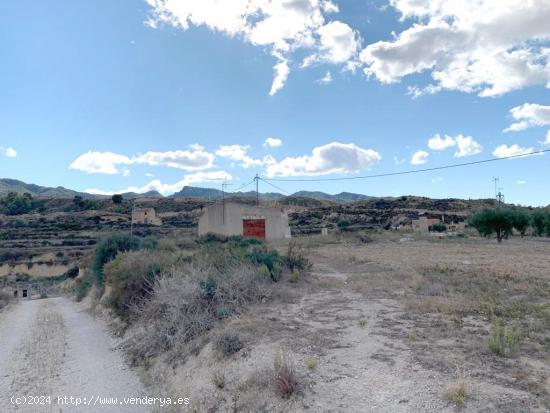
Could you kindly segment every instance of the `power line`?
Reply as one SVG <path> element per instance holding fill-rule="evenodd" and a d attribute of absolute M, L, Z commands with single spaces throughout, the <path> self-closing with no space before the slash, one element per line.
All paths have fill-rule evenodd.
<path fill-rule="evenodd" d="M 498 158 L 494 158 L 457 164 L 447 165 L 436 167 L 387 173 L 370 175 L 349 177 L 333 178 L 296 179 L 272 178 L 260 178 L 265 182 L 269 181 L 290 182 L 310 182 L 333 181 L 355 180 L 394 176 L 419 173 L 440 170 L 455 168 L 474 165 L 522 157 L 541 154 L 548 152 L 550 152 L 550 149 L 547 149 L 518 155 L 514 155 Z"/>
<path fill-rule="evenodd" d="M 269 182 L 262 178 L 258 178 L 261 180 L 265 183 L 282 192 L 288 195 L 291 195 L 291 193 Z"/>
<path fill-rule="evenodd" d="M 232 191 L 232 193 L 235 193 L 241 190 L 246 187 L 255 182 L 255 179 L 252 180 L 246 184 Z"/>

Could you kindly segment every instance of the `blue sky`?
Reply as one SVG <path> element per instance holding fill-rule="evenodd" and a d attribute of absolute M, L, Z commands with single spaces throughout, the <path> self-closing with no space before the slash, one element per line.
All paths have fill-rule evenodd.
<path fill-rule="evenodd" d="M 108 193 L 123 191 L 157 189 L 168 195 L 186 184 L 220 188 L 224 178 L 236 188 L 252 179 L 255 174 L 280 179 L 343 177 L 383 173 L 479 160 L 550 148 L 550 25 L 550 6 L 547 1 L 504 0 L 500 2 L 404 0 L 378 1 L 336 0 L 232 1 L 200 0 L 135 0 L 79 2 L 64 0 L 1 2 L 0 8 L 0 176 L 45 185 Z M 381 179 L 334 182 L 273 182 L 290 193 L 299 190 L 347 191 L 383 196 L 410 194 L 438 197 L 480 198 L 494 195 L 492 178 L 498 175 L 508 202 L 538 205 L 550 204 L 550 194 L 545 189 L 550 171 L 547 154 L 452 170 Z M 263 183 L 261 190 L 274 190 Z"/>

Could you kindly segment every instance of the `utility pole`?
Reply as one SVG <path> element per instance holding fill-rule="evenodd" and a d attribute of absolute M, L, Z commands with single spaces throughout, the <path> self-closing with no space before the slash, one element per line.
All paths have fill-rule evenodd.
<path fill-rule="evenodd" d="M 499 177 L 493 177 L 493 179 L 495 190 L 495 198 L 498 199 L 498 189 Z"/>
<path fill-rule="evenodd" d="M 259 184 L 259 177 L 257 173 L 255 177 L 256 178 L 254 178 L 256 182 L 256 205 L 259 206 L 259 188 L 258 190 Z"/>
<path fill-rule="evenodd" d="M 222 224 L 225 224 L 225 187 L 230 185 L 232 184 L 226 183 L 222 183 L 222 205 L 223 213 L 222 220 Z"/>

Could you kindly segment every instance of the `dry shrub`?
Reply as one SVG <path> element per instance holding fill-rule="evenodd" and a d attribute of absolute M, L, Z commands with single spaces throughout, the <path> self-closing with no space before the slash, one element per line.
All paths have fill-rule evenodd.
<path fill-rule="evenodd" d="M 464 367 L 460 368 L 457 364 L 456 369 L 456 379 L 452 382 L 447 385 L 443 393 L 443 399 L 453 403 L 459 407 L 463 407 L 466 403 L 468 395 L 468 376 Z"/>
<path fill-rule="evenodd" d="M 238 352 L 243 348 L 243 344 L 241 340 L 238 335 L 229 333 L 225 333 L 216 338 L 214 343 L 214 347 L 219 354 L 225 357 L 228 357 Z"/>
<path fill-rule="evenodd" d="M 168 359 L 184 359 L 191 350 L 190 342 L 198 338 L 211 329 L 221 313 L 232 315 L 241 313 L 247 304 L 261 301 L 269 295 L 271 282 L 269 275 L 252 266 L 242 263 L 237 265 L 231 264 L 219 271 L 212 267 L 204 267 L 192 265 L 173 267 L 155 281 L 151 297 L 137 308 L 137 319 L 124 344 L 130 362 L 134 364 L 146 364 L 149 359 L 168 352 Z"/>
<path fill-rule="evenodd" d="M 277 395 L 284 399 L 290 398 L 295 392 L 298 386 L 298 382 L 294 367 L 290 362 L 284 352 L 281 350 L 276 355 L 274 359 L 274 379 Z"/>
<path fill-rule="evenodd" d="M 105 276 L 105 281 L 110 291 L 106 301 L 107 306 L 114 310 L 114 312 L 124 320 L 129 321 L 135 318 L 134 309 L 144 300 L 152 295 L 155 279 L 159 277 L 161 273 L 173 265 L 176 260 L 176 256 L 170 253 L 161 251 L 156 251 L 152 253 L 148 250 L 142 251 L 119 253 L 115 259 L 105 264 L 103 271 Z"/>
<path fill-rule="evenodd" d="M 299 244 L 292 240 L 288 245 L 286 256 L 284 257 L 285 263 L 288 268 L 292 273 L 297 272 L 301 273 L 305 272 L 310 271 L 313 265 L 311 261 L 308 258 L 302 245 Z"/>

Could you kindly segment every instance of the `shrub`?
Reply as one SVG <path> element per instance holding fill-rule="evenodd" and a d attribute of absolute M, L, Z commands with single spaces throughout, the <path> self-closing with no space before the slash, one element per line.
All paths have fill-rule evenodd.
<path fill-rule="evenodd" d="M 167 352 L 181 361 L 190 350 L 189 343 L 210 330 L 219 317 L 220 312 L 228 312 L 232 314 L 238 314 L 250 303 L 258 302 L 268 296 L 271 280 L 255 267 L 245 263 L 233 260 L 223 267 L 219 268 L 212 266 L 207 254 L 203 252 L 204 256 L 199 255 L 199 259 L 190 265 L 173 266 L 155 281 L 150 299 L 143 302 L 136 311 L 137 320 L 123 345 L 132 364 L 144 364 L 151 358 Z"/>
<path fill-rule="evenodd" d="M 76 278 L 79 274 L 79 268 L 77 267 L 72 267 L 74 268 L 70 268 L 65 274 L 67 278 Z"/>
<path fill-rule="evenodd" d="M 461 379 L 449 384 L 445 389 L 442 397 L 448 401 L 453 403 L 459 407 L 463 407 L 466 403 L 468 392 L 467 384 L 465 380 Z"/>
<path fill-rule="evenodd" d="M 297 389 L 298 384 L 296 374 L 294 368 L 290 363 L 282 351 L 276 354 L 274 361 L 274 379 L 277 395 L 284 399 L 288 399 Z"/>
<path fill-rule="evenodd" d="M 240 351 L 244 347 L 238 335 L 234 334 L 229 334 L 225 333 L 227 334 L 223 334 L 216 339 L 214 346 L 217 352 L 223 356 L 227 357 Z"/>
<path fill-rule="evenodd" d="M 246 258 L 252 263 L 256 265 L 264 265 L 268 269 L 271 279 L 276 282 L 280 280 L 282 271 L 282 264 L 283 260 L 277 251 L 273 250 L 269 250 L 264 246 L 259 246 L 254 248 L 253 248 L 251 252 L 246 255 Z"/>
<path fill-rule="evenodd" d="M 119 252 L 125 252 L 139 249 L 141 245 L 140 239 L 126 234 L 114 234 L 105 239 L 97 245 L 94 255 L 93 269 L 98 285 L 102 287 L 104 284 L 104 277 L 103 268 L 106 263 L 114 259 Z"/>
<path fill-rule="evenodd" d="M 222 389 L 225 387 L 225 375 L 221 372 L 217 371 L 213 373 L 212 378 L 212 382 L 215 386 L 217 388 L 221 390 Z"/>
<path fill-rule="evenodd" d="M 343 231 L 347 229 L 351 224 L 348 220 L 341 220 L 337 222 L 337 227 L 341 230 Z"/>
<path fill-rule="evenodd" d="M 301 272 L 305 272 L 311 270 L 313 264 L 310 261 L 305 254 L 304 249 L 301 245 L 297 244 L 295 241 L 291 241 L 288 246 L 287 253 L 284 258 L 287 268 L 292 272 L 297 271 Z"/>
<path fill-rule="evenodd" d="M 447 230 L 447 226 L 443 223 L 436 223 L 432 225 L 431 228 L 432 231 L 440 233 L 448 231 Z"/>
<path fill-rule="evenodd" d="M 488 341 L 488 346 L 491 351 L 496 354 L 503 357 L 509 357 L 515 355 L 519 349 L 521 334 L 517 328 L 513 327 L 504 327 L 500 321 L 497 321 L 493 323 Z"/>
<path fill-rule="evenodd" d="M 130 321 L 135 307 L 140 305 L 140 303 L 151 295 L 155 281 L 163 271 L 173 264 L 175 259 L 172 255 L 160 252 L 154 254 L 146 253 L 142 251 L 119 253 L 114 260 L 110 261 L 104 266 L 105 282 L 110 288 L 107 304 L 113 311 L 125 321 Z"/>
<path fill-rule="evenodd" d="M 94 283 L 95 278 L 93 273 L 89 270 L 85 270 L 82 276 L 75 280 L 74 289 L 77 301 L 81 301 L 88 294 L 92 287 Z"/>
<path fill-rule="evenodd" d="M 123 196 L 120 194 L 114 194 L 111 199 L 114 204 L 121 204 L 123 200 Z"/>

